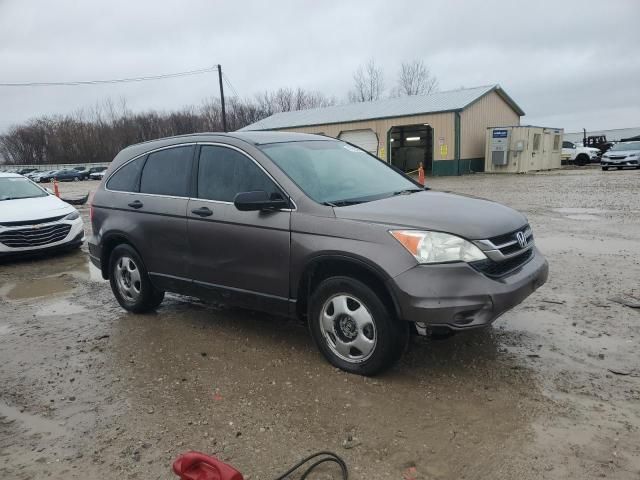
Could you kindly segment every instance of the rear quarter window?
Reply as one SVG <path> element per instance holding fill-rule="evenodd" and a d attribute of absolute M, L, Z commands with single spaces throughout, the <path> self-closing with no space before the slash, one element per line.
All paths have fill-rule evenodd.
<path fill-rule="evenodd" d="M 140 173 L 144 164 L 145 156 L 136 159 L 126 164 L 118 170 L 112 175 L 107 184 L 107 189 L 116 191 L 131 192 L 138 192 L 138 181 Z"/>

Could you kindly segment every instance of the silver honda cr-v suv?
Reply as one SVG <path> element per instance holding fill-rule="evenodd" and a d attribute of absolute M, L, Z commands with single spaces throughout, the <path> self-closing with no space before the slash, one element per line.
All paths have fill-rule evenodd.
<path fill-rule="evenodd" d="M 93 198 L 91 209 L 93 233 L 89 243 L 91 260 L 108 280 L 121 307 L 133 312 L 145 312 L 159 306 L 166 291 L 223 301 L 253 309 L 306 319 L 315 344 L 332 364 L 350 372 L 372 375 L 393 364 L 405 350 L 412 325 L 420 334 L 433 330 L 460 330 L 485 326 L 522 301 L 547 280 L 548 264 L 535 246 L 531 229 L 523 215 L 495 202 L 426 189 L 387 164 L 353 145 L 321 136 L 275 132 L 200 134 L 168 138 L 130 146 L 117 154 Z"/>

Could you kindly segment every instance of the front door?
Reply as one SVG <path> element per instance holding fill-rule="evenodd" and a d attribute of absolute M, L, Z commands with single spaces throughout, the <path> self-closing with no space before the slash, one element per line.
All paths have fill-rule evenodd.
<path fill-rule="evenodd" d="M 243 212 L 236 209 L 233 203 L 236 193 L 261 190 L 274 194 L 285 194 L 254 160 L 242 151 L 230 146 L 204 144 L 199 147 L 197 158 L 197 172 L 196 191 L 187 208 L 187 225 L 190 248 L 190 276 L 193 280 L 198 295 L 220 299 L 264 310 L 287 313 L 289 297 L 290 211 L 257 211 Z"/>

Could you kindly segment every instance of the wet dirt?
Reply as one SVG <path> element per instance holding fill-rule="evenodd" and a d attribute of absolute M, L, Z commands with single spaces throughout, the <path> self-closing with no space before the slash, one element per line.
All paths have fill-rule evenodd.
<path fill-rule="evenodd" d="M 522 176 L 479 175 L 429 180 L 432 187 L 490 198 L 518 208 L 528 216 L 538 244 L 550 261 L 551 280 L 521 305 L 501 317 L 492 328 L 438 340 L 414 338 L 409 352 L 394 369 L 374 379 L 351 376 L 329 366 L 315 349 L 303 324 L 169 294 L 156 314 L 127 315 L 114 300 L 108 285 L 88 262 L 86 250 L 0 265 L 0 478 L 107 478 L 170 479 L 170 464 L 180 452 L 194 449 L 217 455 L 256 479 L 270 479 L 307 453 L 330 448 L 346 458 L 354 479 L 439 479 L 640 478 L 640 312 L 608 299 L 619 294 L 640 297 L 640 171 L 604 172 L 586 169 Z M 96 184 L 83 182 L 63 187 L 78 193 Z M 329 468 L 317 478 L 337 478 Z"/>

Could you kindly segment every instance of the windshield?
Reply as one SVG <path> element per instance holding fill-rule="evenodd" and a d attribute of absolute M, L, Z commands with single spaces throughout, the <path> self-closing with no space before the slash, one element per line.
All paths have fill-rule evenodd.
<path fill-rule="evenodd" d="M 610 150 L 615 151 L 621 151 L 640 150 L 640 142 L 629 142 L 625 143 L 618 143 L 613 146 Z"/>
<path fill-rule="evenodd" d="M 27 179 L 20 177 L 6 177 L 4 178 L 0 178 L 0 201 L 7 200 L 41 197 L 47 196 L 47 193 Z"/>
<path fill-rule="evenodd" d="M 317 202 L 334 205 L 363 202 L 387 197 L 402 192 L 420 190 L 418 186 L 376 158 L 361 150 L 345 143 L 337 141 L 306 141 L 270 144 L 261 147 L 264 153 L 310 197 Z"/>

